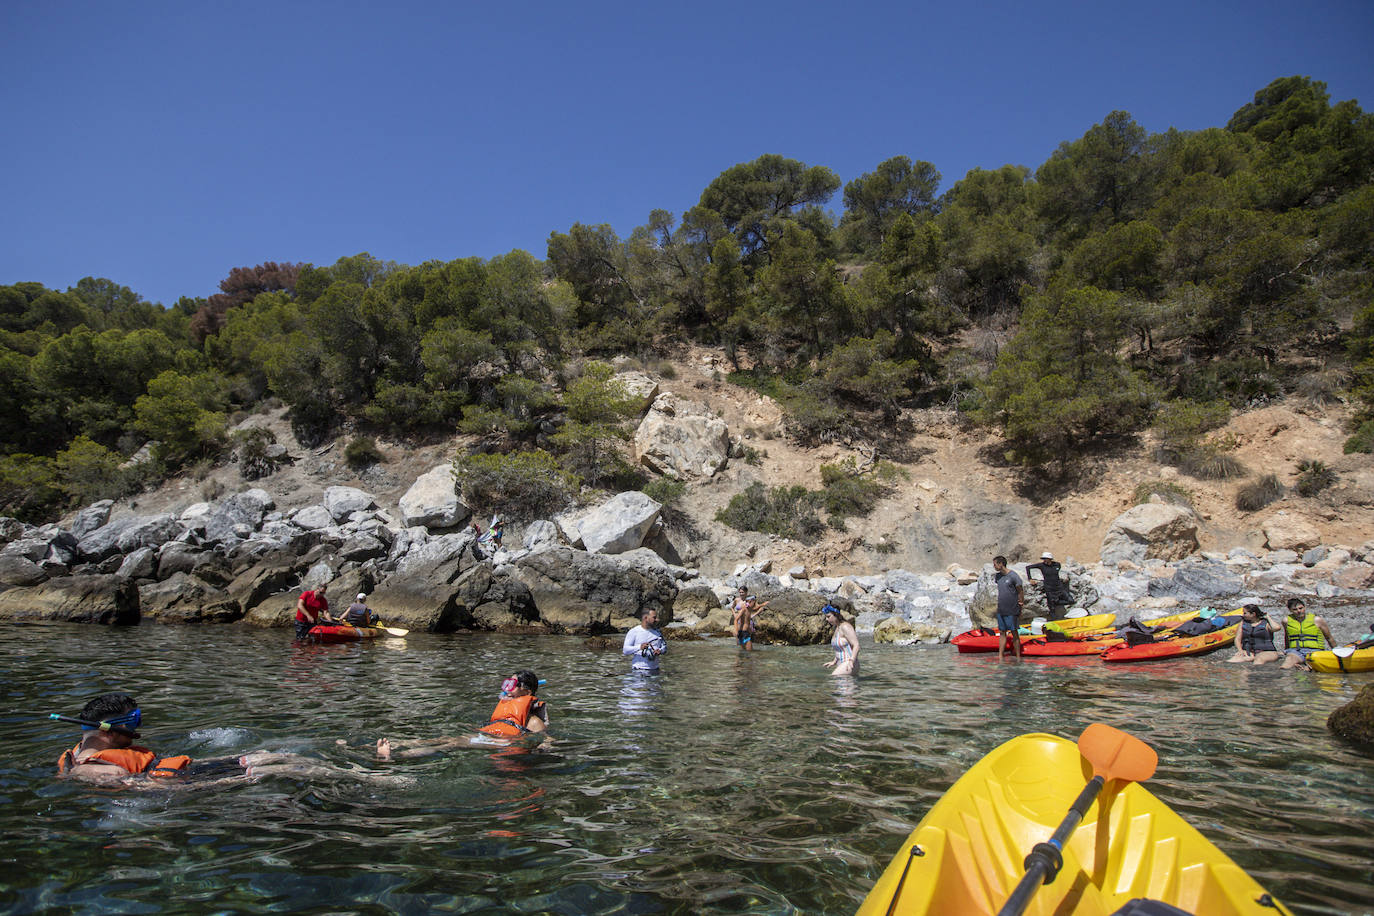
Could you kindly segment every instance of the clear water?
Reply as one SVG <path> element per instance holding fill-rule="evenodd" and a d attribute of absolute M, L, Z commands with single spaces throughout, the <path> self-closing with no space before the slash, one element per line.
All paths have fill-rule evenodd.
<path fill-rule="evenodd" d="M 675 643 L 657 680 L 629 676 L 618 653 L 586 648 L 578 639 L 427 635 L 343 646 L 293 648 L 286 633 L 233 628 L 11 626 L 0 651 L 4 752 L 0 757 L 0 911 L 77 913 L 235 912 L 482 913 L 851 913 L 928 806 L 975 760 L 1006 738 L 1032 730 L 1073 737 L 1092 720 L 1123 727 L 1155 746 L 1162 762 L 1150 787 L 1297 912 L 1374 912 L 1374 758 L 1332 738 L 1324 718 L 1368 680 L 1226 665 L 1219 656 L 1124 667 L 1068 658 L 1002 664 L 947 648 L 865 647 L 861 681 L 834 680 L 821 667 L 829 648 L 770 648 L 745 656 L 729 642 Z M 76 739 L 72 728 L 24 713 L 74 713 L 93 694 L 117 689 L 135 694 L 144 710 L 144 742 L 163 752 L 208 757 L 266 749 L 307 755 L 346 770 L 409 774 L 415 785 L 378 787 L 345 772 L 335 779 L 273 777 L 229 787 L 139 793 L 104 790 L 52 778 L 56 757 Z M 378 764 L 369 748 L 375 738 L 454 734 L 487 717 L 504 674 L 528 666 L 546 680 L 556 742 L 537 752 L 469 748 L 437 757 Z"/>

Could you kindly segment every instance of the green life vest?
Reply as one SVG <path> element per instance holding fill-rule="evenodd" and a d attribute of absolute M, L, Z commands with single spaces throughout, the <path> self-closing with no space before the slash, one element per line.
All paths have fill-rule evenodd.
<path fill-rule="evenodd" d="M 1313 616 L 1309 614 L 1300 622 L 1290 616 L 1285 618 L 1284 627 L 1287 640 L 1287 648 L 1293 648 L 1319 650 L 1325 648 L 1325 642 Z"/>

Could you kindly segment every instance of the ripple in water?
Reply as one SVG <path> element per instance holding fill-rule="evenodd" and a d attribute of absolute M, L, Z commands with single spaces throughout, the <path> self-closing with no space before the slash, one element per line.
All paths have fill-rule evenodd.
<path fill-rule="evenodd" d="M 618 653 L 591 651 L 574 639 L 415 635 L 383 645 L 293 647 L 287 633 L 225 628 L 13 626 L 1 670 L 11 713 L 0 716 L 8 753 L 0 768 L 4 856 L 10 862 L 42 861 L 42 869 L 10 870 L 0 891 L 0 911 L 93 913 L 183 912 L 382 911 L 405 913 L 851 913 L 910 830 L 945 789 L 990 748 L 1019 733 L 1041 730 L 1072 737 L 1093 720 L 1125 728 L 1155 746 L 1162 763 L 1149 787 L 1300 913 L 1348 913 L 1374 909 L 1374 790 L 1369 757 L 1332 739 L 1323 722 L 1363 681 L 1224 665 L 1218 656 L 1117 669 L 1087 658 L 1004 664 L 939 648 L 865 647 L 863 679 L 832 679 L 823 667 L 828 648 L 770 648 L 745 656 L 727 641 L 674 645 L 661 677 L 629 676 Z M 162 752 L 224 757 L 264 749 L 301 755 L 335 771 L 328 777 L 277 777 L 204 789 L 132 795 L 54 781 L 53 763 L 75 734 L 24 713 L 75 712 L 89 696 L 114 688 L 134 693 L 144 710 L 144 741 Z M 372 752 L 374 740 L 455 734 L 486 719 L 503 676 L 525 666 L 547 679 L 553 740 L 536 749 L 474 749 L 383 765 Z M 374 774 L 407 774 L 412 786 L 377 784 Z"/>

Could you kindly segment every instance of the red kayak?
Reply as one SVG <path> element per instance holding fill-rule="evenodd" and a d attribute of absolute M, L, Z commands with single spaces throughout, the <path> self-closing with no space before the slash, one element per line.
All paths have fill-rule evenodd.
<path fill-rule="evenodd" d="M 1204 654 L 1233 643 L 1240 624 L 1236 624 L 1198 636 L 1180 636 L 1132 646 L 1120 645 L 1106 649 L 1101 656 L 1102 662 L 1119 663 L 1163 659 Z"/>
<path fill-rule="evenodd" d="M 1070 632 L 1068 640 L 1051 640 L 1045 636 L 1025 636 L 1021 638 L 1023 656 L 1036 657 L 1049 657 L 1095 655 L 1124 642 L 1111 630 L 1084 633 L 1080 636 Z M 999 638 L 997 631 L 985 628 L 979 628 L 959 634 L 950 640 L 960 653 L 984 653 L 997 651 Z M 1195 611 L 1186 611 L 1144 622 L 1150 627 L 1172 627 L 1195 617 Z"/>
<path fill-rule="evenodd" d="M 388 636 L 404 636 L 408 631 L 399 628 L 379 627 L 356 627 L 344 625 L 316 625 L 308 632 L 308 637 L 322 643 L 341 643 Z"/>

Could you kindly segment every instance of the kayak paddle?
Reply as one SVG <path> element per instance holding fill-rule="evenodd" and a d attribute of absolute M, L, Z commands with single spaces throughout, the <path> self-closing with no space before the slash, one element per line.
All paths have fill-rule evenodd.
<path fill-rule="evenodd" d="M 1093 766 L 1094 774 L 1077 798 L 1049 841 L 1036 844 L 1025 860 L 1026 872 L 1001 910 L 998 916 L 1020 916 L 1040 886 L 1053 881 L 1063 864 L 1061 850 L 1107 782 L 1114 780 L 1137 782 L 1150 778 L 1156 770 L 1158 760 L 1156 752 L 1142 741 L 1124 732 L 1102 723 L 1092 723 L 1085 729 L 1078 740 L 1080 754 Z"/>
<path fill-rule="evenodd" d="M 1351 658 L 1356 650 L 1352 644 L 1351 646 L 1346 646 L 1336 647 L 1331 650 L 1334 655 L 1339 658 Z"/>
<path fill-rule="evenodd" d="M 394 627 L 378 627 L 384 630 L 389 635 L 395 637 L 404 637 L 410 632 L 409 629 Z"/>

